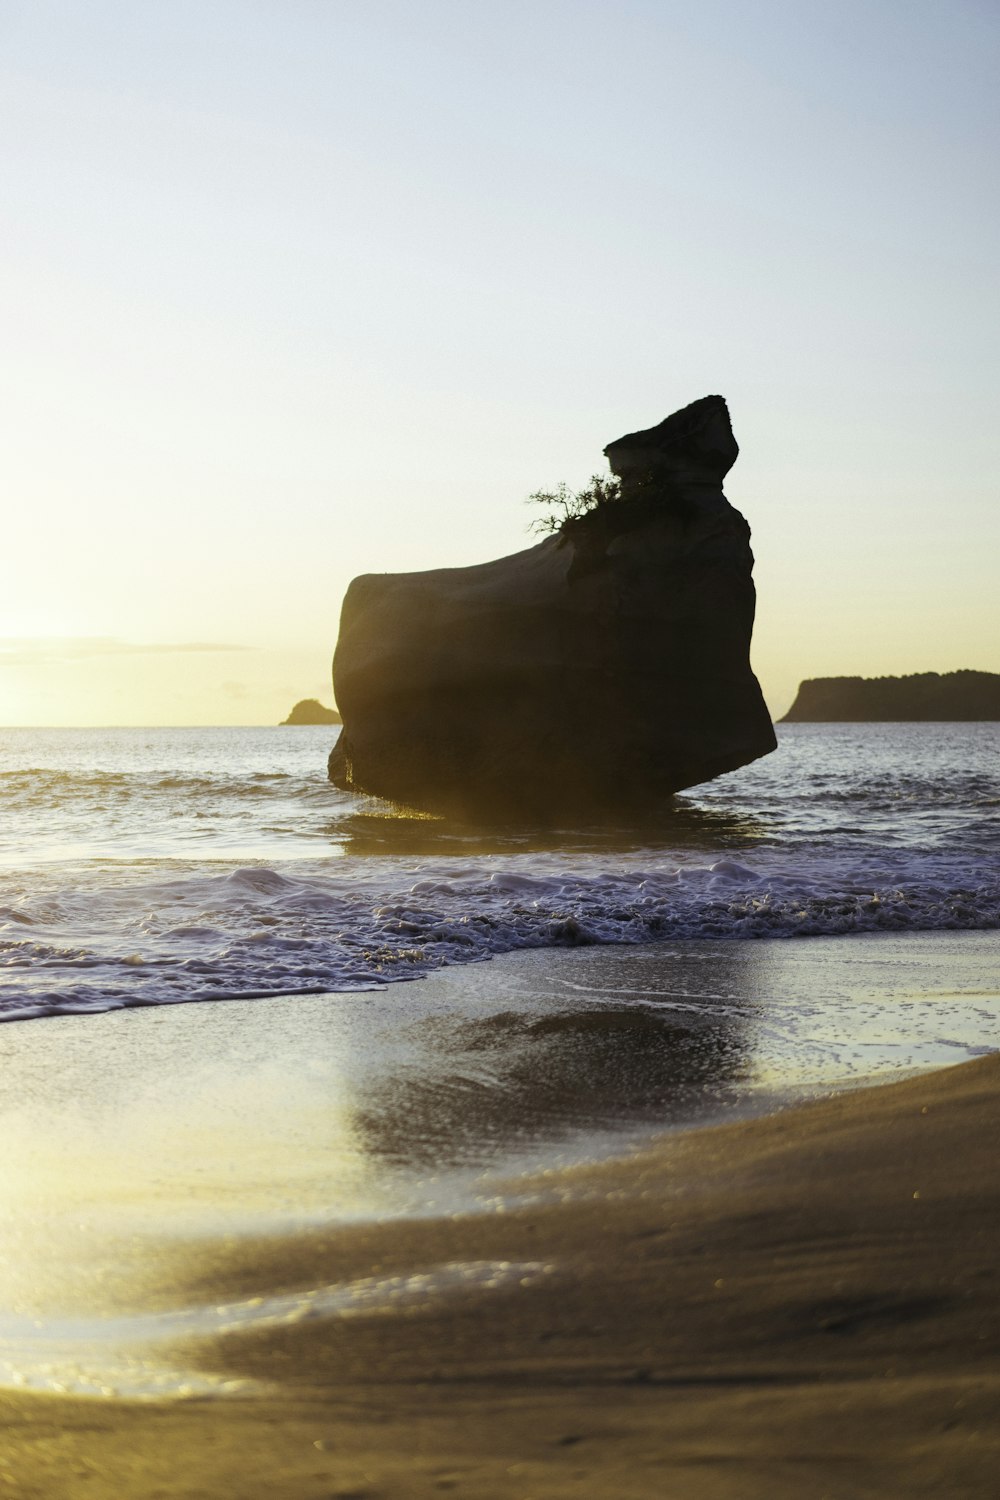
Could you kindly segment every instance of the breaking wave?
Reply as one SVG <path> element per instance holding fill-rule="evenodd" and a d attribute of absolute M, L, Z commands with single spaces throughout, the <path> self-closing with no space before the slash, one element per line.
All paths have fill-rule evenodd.
<path fill-rule="evenodd" d="M 419 977 L 445 965 L 481 961 L 512 950 L 707 938 L 790 938 L 835 934 L 995 928 L 1000 926 L 1000 876 L 995 866 L 945 856 L 838 858 L 818 851 L 793 861 L 778 851 L 761 850 L 751 857 L 675 864 L 632 855 L 608 871 L 598 855 L 577 856 L 571 869 L 554 869 L 555 856 L 533 854 L 493 861 L 343 861 L 350 868 L 297 867 L 294 874 L 261 864 L 228 871 L 109 883 L 95 870 L 89 878 L 0 909 L 0 1019 L 188 1001 L 371 989 Z"/>

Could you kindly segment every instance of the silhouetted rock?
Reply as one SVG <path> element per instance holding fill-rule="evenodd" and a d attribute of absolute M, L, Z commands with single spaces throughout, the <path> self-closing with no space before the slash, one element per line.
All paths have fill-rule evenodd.
<path fill-rule="evenodd" d="M 472 819 L 522 818 L 549 823 L 643 809 L 677 791 L 743 765 L 776 747 L 771 721 L 748 660 L 755 605 L 748 525 L 724 498 L 720 482 L 738 455 L 724 399 L 712 395 L 677 413 L 657 427 L 620 438 L 605 450 L 622 483 L 621 501 L 602 506 L 525 552 L 474 567 L 355 578 L 344 599 L 333 681 L 345 727 L 328 765 L 334 784 L 412 807 Z"/>
<path fill-rule="evenodd" d="M 962 670 L 943 674 L 933 672 L 881 678 L 845 677 L 810 679 L 801 682 L 794 704 L 781 722 L 1000 721 L 1000 674 Z"/>
<path fill-rule="evenodd" d="M 343 723 L 340 714 L 336 711 L 325 707 L 316 698 L 298 701 L 282 725 L 326 725 Z"/>
<path fill-rule="evenodd" d="M 610 443 L 604 450 L 613 473 L 619 476 L 625 495 L 654 482 L 666 489 L 691 485 L 720 487 L 740 452 L 731 427 L 727 406 L 722 397 L 708 396 L 673 414 L 654 427 L 626 435 Z"/>

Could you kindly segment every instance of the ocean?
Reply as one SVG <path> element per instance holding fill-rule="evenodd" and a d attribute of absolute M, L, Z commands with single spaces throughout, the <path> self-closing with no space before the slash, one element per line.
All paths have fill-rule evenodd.
<path fill-rule="evenodd" d="M 0 1019 L 8 1021 L 184 1002 L 380 990 L 448 966 L 471 964 L 517 950 L 772 937 L 801 943 L 816 936 L 1000 928 L 1000 724 L 779 725 L 776 754 L 678 796 L 673 807 L 639 827 L 478 830 L 409 816 L 338 791 L 326 781 L 325 762 L 336 728 L 0 729 Z"/>

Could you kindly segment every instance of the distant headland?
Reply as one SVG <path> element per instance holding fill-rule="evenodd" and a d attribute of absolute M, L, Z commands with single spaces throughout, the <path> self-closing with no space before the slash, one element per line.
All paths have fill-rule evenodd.
<path fill-rule="evenodd" d="M 781 722 L 819 722 L 1000 721 L 1000 674 L 968 670 L 940 674 L 933 672 L 875 678 L 849 677 L 808 679 L 801 682 L 795 701 Z"/>
<path fill-rule="evenodd" d="M 282 725 L 338 725 L 342 723 L 341 715 L 335 710 L 327 708 L 316 699 L 305 699 L 296 703 L 286 720 L 282 721 Z"/>

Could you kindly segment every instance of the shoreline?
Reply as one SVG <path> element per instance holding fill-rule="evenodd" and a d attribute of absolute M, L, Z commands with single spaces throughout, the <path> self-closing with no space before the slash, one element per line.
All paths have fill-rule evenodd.
<path fill-rule="evenodd" d="M 458 1494 L 464 1497 L 607 1496 L 638 1500 L 660 1493 L 709 1500 L 777 1495 L 992 1497 L 1000 1454 L 1000 1341 L 996 1238 L 1000 1223 L 1000 1055 L 808 1103 L 750 1121 L 669 1135 L 618 1160 L 542 1175 L 546 1199 L 493 1214 L 354 1224 L 296 1234 L 194 1244 L 172 1266 L 175 1291 L 189 1299 L 230 1298 L 244 1285 L 290 1288 L 481 1261 L 552 1267 L 525 1286 L 486 1286 L 342 1319 L 312 1319 L 188 1343 L 184 1354 L 215 1373 L 269 1382 L 267 1391 L 242 1398 L 152 1403 L 0 1393 L 5 1430 L 0 1466 L 16 1499 L 273 1495 L 274 1500 Z"/>

